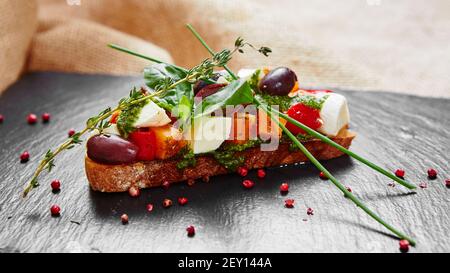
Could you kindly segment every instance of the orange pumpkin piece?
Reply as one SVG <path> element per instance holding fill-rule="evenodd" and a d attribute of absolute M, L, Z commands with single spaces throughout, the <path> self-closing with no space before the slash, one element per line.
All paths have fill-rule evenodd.
<path fill-rule="evenodd" d="M 263 110 L 259 109 L 258 113 L 258 117 L 254 115 L 246 113 L 236 113 L 233 117 L 233 121 L 232 134 L 227 141 L 236 144 L 241 144 L 245 143 L 249 140 L 255 140 L 258 135 L 262 140 L 268 140 L 275 137 L 280 138 L 282 134 L 282 130 Z M 280 122 L 284 125 L 286 125 L 287 121 L 279 117 Z"/>
<path fill-rule="evenodd" d="M 151 129 L 155 134 L 156 145 L 155 158 L 163 160 L 170 158 L 178 154 L 178 153 L 183 147 L 187 145 L 186 141 L 183 139 L 181 131 L 169 124 L 165 126 L 159 127 L 152 127 Z"/>
<path fill-rule="evenodd" d="M 281 138 L 282 134 L 282 129 L 267 115 L 265 111 L 259 109 L 258 114 L 258 133 L 259 137 L 263 140 L 268 140 L 272 138 Z M 279 122 L 284 125 L 286 125 L 287 121 L 279 117 Z"/>

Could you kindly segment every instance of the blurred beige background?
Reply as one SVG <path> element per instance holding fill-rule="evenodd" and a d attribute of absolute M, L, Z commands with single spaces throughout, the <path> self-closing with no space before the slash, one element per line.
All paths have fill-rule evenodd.
<path fill-rule="evenodd" d="M 208 56 L 200 45 L 184 27 L 184 23 L 192 23 L 216 50 L 232 46 L 236 36 L 242 36 L 256 45 L 267 45 L 274 51 L 269 59 L 250 52 L 236 57 L 232 64 L 232 68 L 282 65 L 292 67 L 297 73 L 303 86 L 322 86 L 348 88 L 360 90 L 382 90 L 436 97 L 450 97 L 450 0 L 313 0 L 240 0 L 47 0 L 0 0 L 0 92 L 12 83 L 25 71 L 60 71 L 86 73 L 129 74 L 139 73 L 148 62 L 106 48 L 106 44 L 112 42 L 185 66 L 193 66 Z"/>

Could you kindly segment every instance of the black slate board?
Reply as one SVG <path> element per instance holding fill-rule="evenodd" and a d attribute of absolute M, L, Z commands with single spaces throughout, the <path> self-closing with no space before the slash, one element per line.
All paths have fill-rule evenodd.
<path fill-rule="evenodd" d="M 241 178 L 234 174 L 210 179 L 210 183 L 199 182 L 193 187 L 181 184 L 172 187 L 168 192 L 158 189 L 145 190 L 139 199 L 132 199 L 126 194 L 105 194 L 93 192 L 88 187 L 83 164 L 84 148 L 79 148 L 63 154 L 58 158 L 54 172 L 41 176 L 41 187 L 35 190 L 28 199 L 23 200 L 20 195 L 22 188 L 30 177 L 43 153 L 50 147 L 54 147 L 65 139 L 69 128 L 81 129 L 86 119 L 126 95 L 132 86 L 143 84 L 139 78 L 126 77 L 88 76 L 53 73 L 37 73 L 27 75 L 0 97 L 0 113 L 6 117 L 0 128 L 1 170 L 0 179 L 0 252 L 214 252 L 398 252 L 398 243 L 386 230 L 351 203 L 330 183 L 319 179 L 315 168 L 309 164 L 268 170 L 265 180 L 257 180 L 254 171 L 249 175 L 257 181 L 256 187 L 250 191 L 242 189 Z M 352 118 L 352 129 L 359 134 L 351 149 L 392 170 L 401 167 L 405 169 L 409 180 L 414 183 L 427 182 L 429 187 L 413 194 L 400 186 L 388 187 L 389 180 L 348 157 L 328 161 L 324 164 L 359 197 L 392 224 L 415 238 L 419 244 L 411 252 L 450 252 L 450 190 L 444 186 L 444 180 L 450 178 L 448 162 L 450 151 L 450 100 L 425 98 L 380 92 L 357 92 L 341 90 L 349 101 Z M 26 115 L 31 112 L 39 114 L 49 111 L 53 118 L 49 124 L 26 125 Z M 171 198 L 175 201 L 178 196 L 187 196 L 190 202 L 185 208 L 175 205 L 169 209 L 163 209 L 161 203 L 164 198 Z M 49 182 L 56 177 L 62 181 L 62 191 L 56 195 L 51 192 Z M 62 217 L 52 218 L 48 210 L 54 202 L 62 206 Z M 31 151 L 31 161 L 27 164 L 19 164 L 19 154 L 25 150 Z M 281 182 L 290 182 L 291 190 L 287 196 L 281 196 L 278 189 Z M 426 171 L 431 166 L 439 171 L 438 180 L 428 181 Z M 197 227 L 195 238 L 187 238 L 185 229 L 189 224 Z M 285 198 L 293 198 L 297 201 L 294 209 L 283 208 Z M 121 213 L 129 213 L 131 223 L 125 226 L 120 223 Z M 155 204 L 154 212 L 148 213 L 145 207 L 148 202 Z M 306 207 L 312 207 L 316 214 L 310 217 L 306 215 Z"/>

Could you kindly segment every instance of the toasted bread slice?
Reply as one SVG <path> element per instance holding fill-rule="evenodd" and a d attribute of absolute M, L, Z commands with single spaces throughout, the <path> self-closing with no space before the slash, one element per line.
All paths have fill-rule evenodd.
<path fill-rule="evenodd" d="M 162 185 L 165 181 L 172 183 L 198 179 L 208 179 L 213 176 L 225 174 L 230 172 L 215 160 L 213 156 L 201 156 L 197 158 L 197 163 L 195 167 L 179 170 L 177 167 L 177 160 L 157 160 L 153 161 L 119 165 L 108 165 L 95 162 L 86 156 L 85 161 L 85 167 L 88 180 L 92 189 L 96 191 L 107 192 L 123 192 L 132 187 L 143 188 L 157 187 Z M 289 164 L 299 163 L 309 161 L 301 151 L 290 152 L 289 144 L 280 144 L 279 148 L 275 151 L 261 151 L 259 147 L 251 148 L 237 154 L 245 157 L 245 166 L 249 169 L 272 167 Z M 344 155 L 339 150 L 319 140 L 312 140 L 304 142 L 305 147 L 312 153 L 314 157 L 320 160 L 325 160 L 334 158 Z M 352 141 L 356 135 L 344 128 L 336 137 L 331 139 L 346 148 L 350 146 Z"/>

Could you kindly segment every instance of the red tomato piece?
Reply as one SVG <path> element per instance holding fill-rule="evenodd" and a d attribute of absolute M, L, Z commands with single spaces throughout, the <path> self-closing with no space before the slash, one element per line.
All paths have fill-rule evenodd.
<path fill-rule="evenodd" d="M 135 131 L 129 135 L 129 141 L 136 145 L 139 149 L 137 157 L 137 160 L 148 161 L 152 160 L 155 158 L 156 146 L 156 140 L 155 133 L 152 131 Z"/>
<path fill-rule="evenodd" d="M 312 108 L 301 103 L 292 106 L 287 112 L 288 116 L 296 120 L 310 128 L 314 130 L 318 129 L 322 126 L 322 122 L 320 118 L 320 113 L 318 109 Z M 287 123 L 286 127 L 289 131 L 295 135 L 302 134 L 306 134 L 303 130 L 291 123 Z"/>

